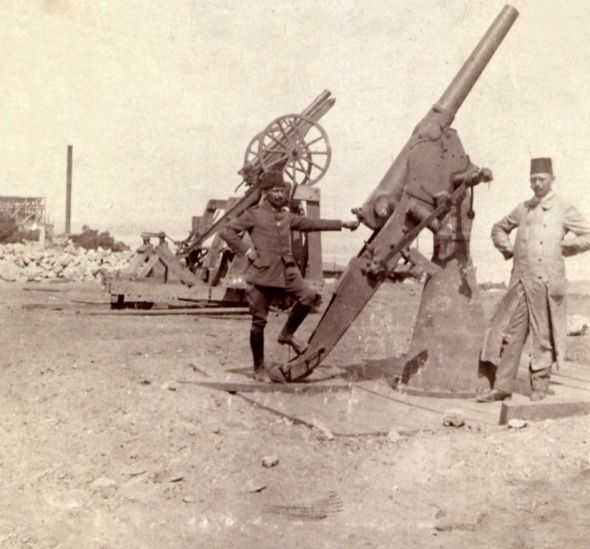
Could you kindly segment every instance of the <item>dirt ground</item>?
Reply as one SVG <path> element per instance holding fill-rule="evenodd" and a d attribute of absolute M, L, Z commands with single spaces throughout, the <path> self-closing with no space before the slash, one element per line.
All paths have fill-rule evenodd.
<path fill-rule="evenodd" d="M 4 284 L 0 286 L 1 317 L 0 450 L 0 547 L 13 548 L 290 548 L 572 548 L 585 547 L 590 533 L 590 424 L 587 416 L 534 422 L 522 429 L 472 424 L 400 436 L 331 437 L 254 406 L 240 397 L 187 382 L 203 380 L 198 370 L 219 371 L 249 367 L 248 317 L 209 318 L 192 316 L 123 316 L 86 314 L 87 302 L 107 303 L 108 297 L 99 285 L 28 285 Z M 371 304 L 333 352 L 334 365 L 405 351 L 420 293 L 418 285 L 404 287 L 405 307 L 398 307 L 394 322 L 381 314 L 392 286 L 383 286 L 377 304 Z M 569 358 L 590 366 L 589 337 L 569 338 Z M 590 317 L 590 297 L 577 295 L 570 299 L 570 312 Z M 279 361 L 286 357 L 269 336 L 268 354 Z M 499 292 L 484 293 L 486 315 Z M 273 319 L 268 333 L 275 333 L 283 319 L 279 315 Z M 278 457 L 278 464 L 265 468 L 263 458 Z M 309 330 L 318 317 L 311 317 L 304 329 Z"/>

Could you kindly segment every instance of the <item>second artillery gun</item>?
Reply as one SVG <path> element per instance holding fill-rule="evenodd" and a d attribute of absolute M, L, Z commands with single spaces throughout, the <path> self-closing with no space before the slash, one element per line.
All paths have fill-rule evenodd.
<path fill-rule="evenodd" d="M 331 160 L 331 148 L 327 134 L 318 122 L 336 103 L 329 90 L 325 90 L 300 114 L 288 114 L 275 119 L 251 140 L 247 147 L 242 168 L 238 171 L 245 189 L 244 196 L 209 200 L 203 215 L 194 217 L 192 230 L 186 240 L 175 242 L 163 232 L 142 234 L 143 244 L 138 249 L 126 271 L 105 281 L 112 308 L 150 308 L 154 305 L 180 307 L 209 306 L 245 306 L 245 284 L 242 275 L 246 265 L 244 259 L 238 258 L 226 248 L 217 233 L 232 220 L 260 201 L 262 194 L 259 184 L 260 175 L 266 170 L 282 171 L 286 180 L 291 184 L 289 207 L 295 211 L 303 211 L 310 217 L 319 218 L 320 191 L 314 186 L 326 173 Z M 294 255 L 306 280 L 319 290 L 323 283 L 320 233 L 293 234 L 292 243 Z M 157 245 L 152 244 L 152 239 L 157 239 Z"/>
<path fill-rule="evenodd" d="M 309 339 L 307 351 L 270 372 L 274 381 L 291 382 L 305 379 L 323 361 L 354 321 L 386 278 L 402 279 L 409 274 L 428 273 L 406 364 L 398 386 L 409 392 L 441 396 L 471 396 L 488 381 L 478 375 L 478 360 L 483 330 L 483 310 L 469 252 L 470 235 L 473 218 L 473 186 L 492 179 L 491 171 L 474 166 L 465 152 L 458 135 L 451 125 L 460 107 L 518 16 L 518 12 L 511 6 L 505 6 L 443 94 L 413 131 L 411 136 L 379 184 L 356 214 L 374 232 L 356 257 L 351 260 L 340 278 L 328 305 Z M 434 233 L 434 253 L 431 261 L 410 246 L 425 228 Z"/>

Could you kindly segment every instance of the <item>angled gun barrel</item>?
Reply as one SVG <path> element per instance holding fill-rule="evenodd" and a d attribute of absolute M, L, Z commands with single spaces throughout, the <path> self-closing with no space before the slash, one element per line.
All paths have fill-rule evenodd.
<path fill-rule="evenodd" d="M 459 109 L 519 15 L 518 10 L 506 4 L 450 84 L 438 101 L 433 106 L 422 120 L 381 181 L 363 205 L 356 212 L 360 220 L 370 228 L 375 229 L 382 227 L 393 212 L 400 198 L 406 183 L 408 153 L 417 141 L 426 138 L 437 139 L 443 131 L 450 126 Z"/>
<path fill-rule="evenodd" d="M 237 173 L 252 185 L 243 197 L 213 223 L 191 233 L 187 239 L 179 244 L 178 257 L 182 258 L 186 257 L 194 250 L 201 247 L 205 242 L 233 219 L 258 202 L 261 196 L 261 192 L 257 185 L 258 179 L 263 170 L 263 161 L 258 155 L 250 162 L 241 168 Z M 287 130 L 282 143 L 277 143 L 276 150 L 272 148 L 266 151 L 266 160 L 272 159 L 274 152 L 283 150 L 288 139 L 292 138 L 296 131 L 297 137 L 305 136 L 313 124 L 325 115 L 335 104 L 336 99 L 332 98 L 330 90 L 323 90 L 301 114 L 302 118 L 296 126 Z"/>
<path fill-rule="evenodd" d="M 324 90 L 308 107 L 301 112 L 301 116 L 317 123 L 333 106 L 336 100 L 330 97 L 331 93 L 329 90 Z M 256 157 L 249 163 L 241 168 L 237 173 L 251 182 L 255 182 L 257 177 L 263 172 L 262 158 Z M 292 137 L 294 132 L 303 136 L 308 132 L 312 124 L 303 119 L 293 128 L 288 130 L 284 138 L 287 139 Z M 272 159 L 273 154 L 284 149 L 281 143 L 277 143 L 276 147 L 265 152 L 267 157 L 264 160 Z"/>

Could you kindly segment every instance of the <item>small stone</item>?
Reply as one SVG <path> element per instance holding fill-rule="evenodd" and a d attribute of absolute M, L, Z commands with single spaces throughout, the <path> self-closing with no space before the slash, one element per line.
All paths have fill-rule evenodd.
<path fill-rule="evenodd" d="M 90 485 L 90 489 L 95 493 L 100 494 L 103 498 L 107 498 L 115 494 L 118 487 L 118 485 L 116 481 L 107 477 L 101 477 L 93 481 Z"/>
<path fill-rule="evenodd" d="M 314 430 L 317 432 L 316 436 L 317 440 L 323 441 L 327 440 L 328 441 L 334 440 L 334 435 L 326 426 L 319 422 L 315 421 L 313 425 Z"/>
<path fill-rule="evenodd" d="M 331 441 L 335 439 L 334 434 L 330 431 L 326 429 L 327 430 L 321 430 L 317 433 L 316 438 L 317 440 L 322 441 Z"/>
<path fill-rule="evenodd" d="M 263 484 L 262 482 L 251 479 L 244 484 L 244 491 L 250 493 L 255 493 L 260 492 L 266 488 L 266 484 Z"/>
<path fill-rule="evenodd" d="M 396 442 L 400 440 L 402 438 L 400 434 L 397 431 L 393 430 L 389 432 L 387 436 L 388 441 L 392 442 Z"/>
<path fill-rule="evenodd" d="M 454 409 L 445 410 L 443 420 L 443 425 L 446 426 L 460 427 L 465 425 L 464 415 L 462 410 Z"/>
<path fill-rule="evenodd" d="M 279 464 L 279 457 L 275 456 L 264 456 L 262 459 L 262 465 L 266 468 L 271 468 Z"/>
<path fill-rule="evenodd" d="M 527 427 L 528 423 L 524 420 L 518 419 L 512 419 L 508 421 L 508 428 L 517 429 L 521 429 Z"/>
<path fill-rule="evenodd" d="M 96 489 L 99 490 L 105 488 L 117 487 L 116 481 L 107 477 L 100 477 L 94 481 L 90 484 L 90 488 L 94 490 Z"/>
<path fill-rule="evenodd" d="M 575 315 L 567 316 L 567 336 L 584 336 L 588 328 L 590 321 L 586 318 L 581 315 Z"/>

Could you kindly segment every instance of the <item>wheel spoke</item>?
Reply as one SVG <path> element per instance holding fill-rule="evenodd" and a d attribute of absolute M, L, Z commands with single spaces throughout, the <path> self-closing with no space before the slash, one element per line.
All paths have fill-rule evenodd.
<path fill-rule="evenodd" d="M 315 143 L 324 141 L 324 137 L 321 135 L 317 137 L 317 138 L 307 142 L 307 144 L 310 148 Z"/>
<path fill-rule="evenodd" d="M 284 137 L 286 142 L 290 141 L 289 140 L 289 137 L 287 133 L 282 124 L 279 123 L 278 125 L 280 130 Z"/>
<path fill-rule="evenodd" d="M 302 166 L 299 168 L 296 167 L 296 169 L 298 169 L 303 173 L 308 176 L 311 170 L 307 169 L 305 165 L 303 163 L 301 159 L 297 159 L 296 165 Z"/>
<path fill-rule="evenodd" d="M 286 178 L 290 180 L 295 184 L 312 184 L 318 181 L 326 172 L 330 162 L 331 154 L 330 146 L 327 136 L 322 128 L 312 120 L 300 115 L 288 115 L 277 119 L 266 128 L 252 143 L 253 163 L 258 159 L 263 170 L 278 169 L 282 170 Z M 258 156 L 254 155 L 256 143 L 258 147 Z"/>
<path fill-rule="evenodd" d="M 269 133 L 268 137 L 276 144 L 277 148 L 284 150 L 282 151 L 286 151 L 288 150 L 286 144 L 282 141 L 278 139 L 273 135 Z M 274 152 L 274 149 L 271 151 L 267 148 L 267 151 L 271 152 Z"/>
<path fill-rule="evenodd" d="M 305 143 L 305 135 L 305 131 L 302 136 L 301 131 L 300 133 L 301 128 L 293 126 L 293 131 L 295 139 L 295 142 L 300 142 Z"/>
<path fill-rule="evenodd" d="M 309 159 L 308 162 L 319 170 L 322 171 L 323 171 L 323 167 L 316 163 L 311 159 Z"/>

